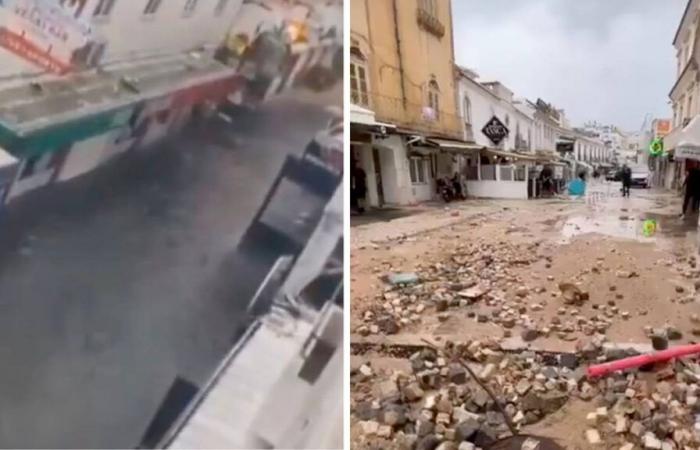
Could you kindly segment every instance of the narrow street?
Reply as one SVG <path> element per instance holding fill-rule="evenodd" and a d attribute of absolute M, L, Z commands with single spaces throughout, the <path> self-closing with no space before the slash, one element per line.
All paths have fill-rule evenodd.
<path fill-rule="evenodd" d="M 619 410 L 618 399 L 626 394 L 629 408 L 644 409 L 646 404 L 634 394 L 662 388 L 662 381 L 644 379 L 642 374 L 610 375 L 600 381 L 585 378 L 586 366 L 638 351 L 650 351 L 655 345 L 674 345 L 697 341 L 700 334 L 696 289 L 700 284 L 700 272 L 697 268 L 697 216 L 679 219 L 680 199 L 667 191 L 633 189 L 630 200 L 620 197 L 619 183 L 597 182 L 584 199 L 546 199 L 534 201 L 501 201 L 479 200 L 414 209 L 405 207 L 403 217 L 390 221 L 361 218 L 352 229 L 351 429 L 354 448 L 408 448 L 417 442 L 417 448 L 432 448 L 436 435 L 484 444 L 509 433 L 504 421 L 484 392 L 450 361 L 449 344 L 494 391 L 521 432 L 553 438 L 566 450 L 589 449 L 594 438 L 606 435 L 605 448 L 623 448 L 625 434 L 635 422 Z M 672 422 L 679 433 L 673 440 L 680 443 L 693 431 L 695 404 L 684 396 L 673 410 L 652 410 L 654 424 Z M 688 377 L 700 377 L 700 368 L 690 362 L 681 366 Z M 405 275 L 402 283 L 388 279 L 391 274 Z M 443 350 L 436 354 L 424 340 Z M 644 229 L 653 219 L 656 229 Z M 660 437 L 668 434 L 655 430 Z"/>
<path fill-rule="evenodd" d="M 133 448 L 138 442 L 176 375 L 201 386 L 231 346 L 240 328 L 246 324 L 245 307 L 233 294 L 223 297 L 213 287 L 228 275 L 220 270 L 223 259 L 233 251 L 289 153 L 302 153 L 306 145 L 327 122 L 329 98 L 340 100 L 340 85 L 329 93 L 286 95 L 229 124 L 217 118 L 207 130 L 190 131 L 148 151 L 128 155 L 72 182 L 29 194 L 11 205 L 0 218 L 0 356 L 3 368 L 0 372 L 0 448 Z"/>

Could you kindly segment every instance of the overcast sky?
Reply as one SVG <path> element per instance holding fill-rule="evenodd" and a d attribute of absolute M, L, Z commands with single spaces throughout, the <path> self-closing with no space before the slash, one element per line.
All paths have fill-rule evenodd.
<path fill-rule="evenodd" d="M 482 81 L 500 80 L 518 96 L 536 100 L 538 96 L 564 110 L 574 126 L 590 119 L 615 124 L 629 131 L 639 130 L 647 112 L 656 117 L 671 117 L 668 94 L 675 80 L 675 52 L 672 41 L 687 0 L 452 0 L 456 60 L 458 64 L 477 70 Z"/>

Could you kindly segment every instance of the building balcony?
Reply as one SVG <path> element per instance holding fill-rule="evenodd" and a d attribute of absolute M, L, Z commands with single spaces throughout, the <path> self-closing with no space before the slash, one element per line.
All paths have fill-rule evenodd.
<path fill-rule="evenodd" d="M 463 118 L 456 114 L 443 111 L 435 111 L 425 105 L 413 103 L 375 93 L 369 93 L 358 95 L 350 95 L 353 100 L 366 98 L 370 99 L 367 105 L 364 101 L 354 101 L 352 102 L 375 111 L 377 121 L 389 123 L 401 128 L 432 136 L 439 136 L 452 139 L 462 140 L 464 136 L 464 128 Z"/>
<path fill-rule="evenodd" d="M 445 27 L 440 20 L 428 11 L 423 8 L 419 7 L 417 10 L 417 20 L 419 27 L 428 32 L 434 35 L 440 39 L 445 35 Z"/>

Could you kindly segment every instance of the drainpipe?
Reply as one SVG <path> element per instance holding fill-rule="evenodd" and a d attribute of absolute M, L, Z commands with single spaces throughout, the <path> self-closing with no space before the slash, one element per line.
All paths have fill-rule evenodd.
<path fill-rule="evenodd" d="M 400 83 L 402 95 L 402 101 L 404 109 L 406 108 L 406 92 L 404 78 L 404 72 L 402 56 L 400 35 L 399 31 L 398 16 L 397 0 L 392 0 L 394 27 L 395 38 L 397 47 L 398 62 L 400 75 Z"/>

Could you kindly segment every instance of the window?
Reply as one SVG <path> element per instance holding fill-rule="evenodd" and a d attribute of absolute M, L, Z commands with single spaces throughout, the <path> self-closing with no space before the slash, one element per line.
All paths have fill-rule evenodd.
<path fill-rule="evenodd" d="M 366 62 L 365 58 L 357 47 L 352 47 L 351 50 L 350 77 L 351 93 L 351 101 L 355 104 L 365 106 L 369 106 L 369 97 L 368 80 Z"/>
<path fill-rule="evenodd" d="M 221 15 L 224 11 L 228 3 L 228 0 L 219 0 L 216 6 L 214 12 L 216 16 Z"/>
<path fill-rule="evenodd" d="M 184 9 L 184 13 L 187 15 L 193 14 L 197 5 L 198 1 L 199 0 L 186 0 L 185 2 Z"/>
<path fill-rule="evenodd" d="M 79 18 L 83 11 L 87 0 L 60 0 L 60 5 L 67 9 L 74 10 L 74 17 Z"/>
<path fill-rule="evenodd" d="M 686 113 L 688 117 L 692 117 L 693 113 L 693 97 L 694 96 L 690 95 L 688 97 Z"/>
<path fill-rule="evenodd" d="M 148 0 L 145 8 L 143 13 L 146 15 L 155 14 L 157 11 L 160 5 L 162 0 Z"/>
<path fill-rule="evenodd" d="M 426 160 L 423 158 L 410 158 L 410 170 L 411 182 L 414 184 L 425 184 L 426 182 L 425 174 L 426 168 Z"/>
<path fill-rule="evenodd" d="M 97 5 L 93 13 L 93 16 L 98 17 L 105 17 L 109 16 L 117 0 L 98 0 Z"/>
<path fill-rule="evenodd" d="M 471 116 L 471 104 L 470 100 L 467 95 L 466 97 L 465 95 L 464 102 L 464 119 L 466 124 L 470 124 L 472 123 Z"/>
<path fill-rule="evenodd" d="M 439 96 L 440 93 L 438 84 L 435 80 L 431 80 L 428 85 L 428 105 L 432 110 L 434 114 L 435 119 L 439 119 L 440 115 L 440 111 Z"/>

